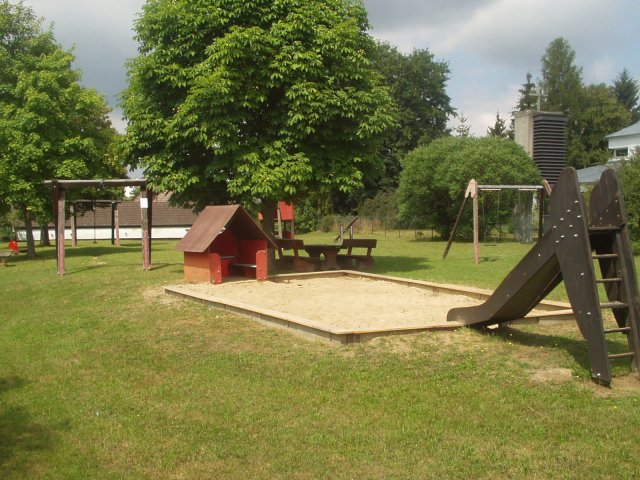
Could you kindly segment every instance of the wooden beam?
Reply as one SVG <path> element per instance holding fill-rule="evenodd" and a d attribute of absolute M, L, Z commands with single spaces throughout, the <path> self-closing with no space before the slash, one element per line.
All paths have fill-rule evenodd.
<path fill-rule="evenodd" d="M 59 180 L 55 179 L 53 180 L 47 180 L 44 182 L 45 186 L 51 186 L 56 184 L 64 188 L 75 188 L 98 187 L 118 187 L 133 186 L 146 187 L 147 183 L 146 179 L 115 179 L 93 180 Z"/>

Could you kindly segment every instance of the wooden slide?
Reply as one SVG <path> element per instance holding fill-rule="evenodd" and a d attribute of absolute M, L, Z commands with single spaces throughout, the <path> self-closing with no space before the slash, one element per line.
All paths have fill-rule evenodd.
<path fill-rule="evenodd" d="M 568 167 L 562 173 L 552 193 L 550 201 L 550 227 L 534 247 L 507 276 L 487 301 L 479 306 L 451 309 L 446 320 L 460 322 L 466 325 L 486 326 L 523 318 L 563 280 L 580 330 L 587 343 L 593 379 L 608 386 L 611 381 L 610 359 L 629 357 L 633 359 L 633 368 L 637 371 L 640 346 L 638 331 L 638 290 L 634 263 L 618 180 L 614 170 L 605 171 L 592 193 L 590 207 L 591 223 L 588 218 L 584 201 L 580 193 L 576 171 Z M 622 333 L 628 336 L 630 352 L 608 355 L 605 334 Z M 601 311 L 605 308 L 611 308 L 618 324 L 617 328 L 604 328 Z M 600 302 L 597 285 L 603 283 L 609 301 Z M 602 274 L 600 279 L 596 278 L 594 259 L 598 261 Z"/>

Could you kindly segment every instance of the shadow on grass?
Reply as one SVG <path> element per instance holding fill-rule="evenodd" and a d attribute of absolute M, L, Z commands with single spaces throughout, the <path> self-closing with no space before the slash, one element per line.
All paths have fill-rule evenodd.
<path fill-rule="evenodd" d="M 577 363 L 588 371 L 590 371 L 590 361 L 588 355 L 586 340 L 572 338 L 550 334 L 538 333 L 524 331 L 508 327 L 503 327 L 491 332 L 506 341 L 518 343 L 522 345 L 533 347 L 542 347 L 567 352 L 575 359 Z"/>
<path fill-rule="evenodd" d="M 427 258 L 406 257 L 394 256 L 374 256 L 375 264 L 374 273 L 386 275 L 392 273 L 422 271 L 432 269 Z"/>
<path fill-rule="evenodd" d="M 32 421 L 30 413 L 25 407 L 12 405 L 3 400 L 0 404 L 0 478 L 11 473 L 22 472 L 29 473 L 28 463 L 30 456 L 37 451 L 51 448 L 53 441 L 53 434 L 49 429 Z M 20 377 L 0 378 L 0 397 L 10 390 L 21 388 L 29 383 Z"/>

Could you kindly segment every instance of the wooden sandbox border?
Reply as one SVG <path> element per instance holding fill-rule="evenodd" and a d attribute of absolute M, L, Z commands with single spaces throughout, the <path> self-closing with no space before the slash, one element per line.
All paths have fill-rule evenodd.
<path fill-rule="evenodd" d="M 345 329 L 300 316 L 260 307 L 246 303 L 192 291 L 187 285 L 165 286 L 165 294 L 203 303 L 211 307 L 248 316 L 262 324 L 284 328 L 304 336 L 347 344 L 363 342 L 382 336 L 410 334 L 434 330 L 453 330 L 461 327 L 461 323 L 444 321 L 438 324 L 409 326 L 387 329 Z M 450 284 L 440 284 L 432 282 L 346 270 L 272 275 L 268 280 L 276 282 L 296 279 L 345 277 L 378 280 L 419 288 L 435 293 L 462 295 L 478 300 L 486 300 L 492 292 L 487 290 Z M 569 303 L 553 301 L 543 301 L 536 308 L 536 312 L 528 315 L 522 319 L 508 322 L 512 324 L 550 322 L 573 320 L 573 312 Z"/>

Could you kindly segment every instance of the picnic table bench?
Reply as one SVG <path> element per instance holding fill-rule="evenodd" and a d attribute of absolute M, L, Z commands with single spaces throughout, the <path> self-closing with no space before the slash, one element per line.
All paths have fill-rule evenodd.
<path fill-rule="evenodd" d="M 8 263 L 8 259 L 14 254 L 12 251 L 6 250 L 8 251 L 0 251 L 0 266 L 7 266 Z"/>
<path fill-rule="evenodd" d="M 337 260 L 342 269 L 347 269 L 365 270 L 374 267 L 374 260 L 372 256 L 372 249 L 377 246 L 377 239 L 344 239 L 341 246 L 341 249 L 347 249 L 346 253 L 341 253 L 337 255 Z M 358 249 L 361 253 L 354 253 L 354 249 Z M 362 252 L 362 250 L 366 250 L 366 252 Z"/>
<path fill-rule="evenodd" d="M 310 272 L 320 268 L 320 262 L 319 258 L 314 258 L 302 256 L 300 255 L 300 251 L 305 249 L 303 240 L 297 239 L 276 239 L 278 257 L 276 261 L 279 267 L 292 269 L 297 272 Z M 290 250 L 292 254 L 286 254 Z"/>

